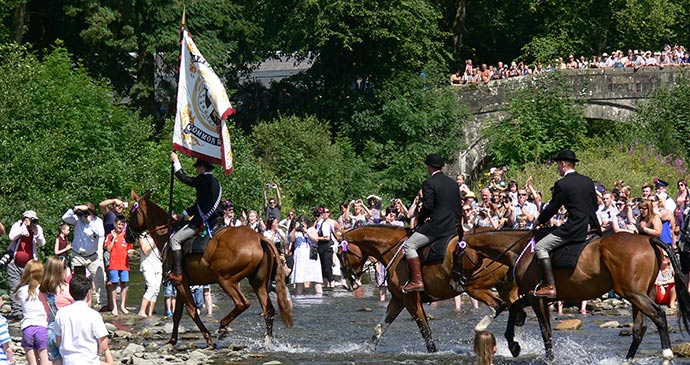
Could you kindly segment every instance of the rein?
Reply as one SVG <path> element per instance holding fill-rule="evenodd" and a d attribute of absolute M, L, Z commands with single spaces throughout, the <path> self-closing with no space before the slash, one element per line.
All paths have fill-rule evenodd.
<path fill-rule="evenodd" d="M 467 282 L 481 278 L 489 275 L 493 275 L 494 272 L 498 270 L 498 267 L 487 273 L 480 275 L 483 271 L 488 271 L 488 266 L 495 262 L 507 253 L 511 251 L 516 245 L 530 235 L 533 235 L 534 231 L 535 230 L 531 230 L 526 233 L 513 242 L 508 246 L 497 256 L 493 258 L 489 258 L 491 262 L 487 265 L 482 266 L 478 273 L 476 275 L 472 275 L 468 278 L 463 274 L 461 278 Z M 529 246 L 526 246 L 520 255 L 521 258 L 523 255 Z M 468 258 L 476 267 L 479 264 L 472 262 L 474 261 Z M 515 264 L 513 270 L 514 278 L 515 276 Z M 469 234 L 471 236 L 482 233 Z M 463 256 L 467 256 L 464 253 L 464 248 L 463 251 Z M 516 262 L 516 264 L 519 260 L 519 257 Z"/>

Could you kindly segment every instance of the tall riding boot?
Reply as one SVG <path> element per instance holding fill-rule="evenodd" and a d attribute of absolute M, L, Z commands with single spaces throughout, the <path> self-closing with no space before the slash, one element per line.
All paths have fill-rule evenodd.
<path fill-rule="evenodd" d="M 182 250 L 171 250 L 173 261 L 173 268 L 171 272 L 167 277 L 175 284 L 181 283 L 183 278 L 182 273 L 182 266 L 181 268 L 182 260 Z"/>
<path fill-rule="evenodd" d="M 407 262 L 410 278 L 408 282 L 402 289 L 404 293 L 415 291 L 424 291 L 424 286 L 422 278 L 421 269 L 421 263 L 419 257 L 409 259 L 408 257 Z"/>
<path fill-rule="evenodd" d="M 552 298 L 550 299 L 556 298 L 557 294 L 550 258 L 540 259 L 538 261 L 542 269 L 543 273 L 543 277 L 544 281 L 540 288 L 536 292 L 530 293 L 538 297 Z"/>

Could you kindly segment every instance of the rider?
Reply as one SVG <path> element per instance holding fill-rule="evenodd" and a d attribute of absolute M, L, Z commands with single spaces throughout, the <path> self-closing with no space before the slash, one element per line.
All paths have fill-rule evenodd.
<path fill-rule="evenodd" d="M 208 219 L 214 214 L 220 203 L 222 190 L 220 185 L 216 179 L 211 173 L 214 165 L 199 158 L 193 165 L 196 169 L 197 177 L 188 177 L 183 170 L 176 153 L 172 152 L 170 156 L 172 161 L 175 174 L 182 183 L 194 187 L 196 192 L 196 200 L 191 207 L 184 212 L 184 215 L 192 215 L 192 219 L 189 221 L 172 236 L 170 240 L 170 246 L 174 263 L 172 271 L 167 277 L 172 281 L 179 284 L 182 280 L 182 270 L 181 266 L 182 258 L 182 244 L 195 235 L 203 223 L 205 223 L 210 232 L 212 221 Z"/>
<path fill-rule="evenodd" d="M 403 288 L 403 292 L 424 291 L 424 286 L 421 271 L 421 265 L 417 250 L 427 245 L 438 238 L 454 234 L 459 229 L 462 233 L 462 202 L 456 181 L 444 174 L 441 169 L 445 163 L 439 154 L 431 154 L 426 157 L 427 172 L 432 176 L 423 182 L 422 187 L 423 192 L 421 210 L 419 214 L 419 227 L 404 244 L 405 254 L 410 275 L 410 280 Z"/>
<path fill-rule="evenodd" d="M 561 150 L 556 158 L 558 173 L 563 177 L 556 181 L 552 190 L 552 199 L 537 218 L 540 225 L 546 224 L 558 211 L 560 207 L 564 206 L 568 213 L 568 218 L 566 222 L 540 240 L 536 245 L 535 255 L 543 271 L 543 284 L 537 291 L 531 290 L 530 294 L 540 297 L 555 298 L 557 294 L 549 254 L 552 250 L 565 244 L 569 241 L 584 241 L 589 231 L 596 230 L 600 236 L 601 232 L 596 214 L 597 206 L 597 197 L 593 180 L 586 176 L 578 174 L 575 170 L 575 164 L 579 161 L 571 150 Z"/>

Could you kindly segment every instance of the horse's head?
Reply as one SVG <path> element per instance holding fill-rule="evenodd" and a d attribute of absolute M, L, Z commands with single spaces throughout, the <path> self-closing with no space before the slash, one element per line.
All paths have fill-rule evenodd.
<path fill-rule="evenodd" d="M 148 192 L 142 196 L 138 196 L 136 192 L 132 189 L 131 194 L 132 199 L 134 202 L 131 206 L 125 239 L 127 243 L 133 243 L 148 229 L 147 224 L 147 217 L 149 208 L 148 206 L 150 202 L 150 193 Z"/>
<path fill-rule="evenodd" d="M 353 291 L 361 286 L 361 279 L 363 274 L 366 270 L 366 266 L 368 255 L 365 255 L 357 245 L 353 243 L 352 244 L 345 240 L 343 240 L 339 246 L 337 252 L 337 257 L 339 258 L 341 265 L 341 271 L 346 281 L 346 286 L 349 291 Z"/>

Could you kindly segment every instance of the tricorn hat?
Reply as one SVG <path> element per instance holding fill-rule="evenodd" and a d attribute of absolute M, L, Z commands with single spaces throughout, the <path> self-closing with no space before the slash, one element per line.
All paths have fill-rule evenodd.
<path fill-rule="evenodd" d="M 197 158 L 196 162 L 192 165 L 194 166 L 192 167 L 203 166 L 208 170 L 212 170 L 214 167 L 210 162 Z"/>
<path fill-rule="evenodd" d="M 575 153 L 570 150 L 561 150 L 558 154 L 554 159 L 556 161 L 566 161 L 579 162 L 579 159 L 577 159 Z"/>
<path fill-rule="evenodd" d="M 431 166 L 439 169 L 443 167 L 444 166 L 444 162 L 442 157 L 438 154 L 430 154 L 425 158 L 425 163 L 429 166 Z"/>

